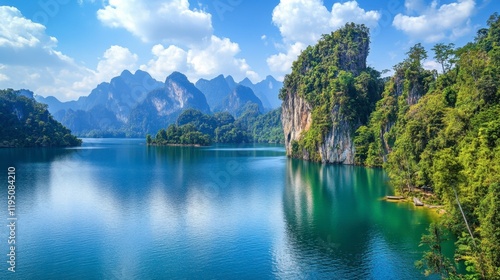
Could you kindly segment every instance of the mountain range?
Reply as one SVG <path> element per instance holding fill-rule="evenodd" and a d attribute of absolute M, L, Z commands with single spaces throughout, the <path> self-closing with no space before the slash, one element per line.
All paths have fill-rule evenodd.
<path fill-rule="evenodd" d="M 153 133 L 173 123 L 182 112 L 187 109 L 196 109 L 204 113 L 228 112 L 236 117 L 242 114 L 249 105 L 255 104 L 261 114 L 281 106 L 278 96 L 282 83 L 269 76 L 261 82 L 254 84 L 247 78 L 237 84 L 231 76 L 220 75 L 210 80 L 200 79 L 193 85 L 183 73 L 175 72 L 168 76 L 164 82 L 156 81 L 148 72 L 137 70 L 134 74 L 125 69 L 120 75 L 100 84 L 87 96 L 83 96 L 75 101 L 62 102 L 52 96 L 44 97 L 36 95 L 34 97 L 37 101 L 48 105 L 48 109 L 54 117 L 78 136 L 99 137 L 116 137 L 133 136 L 142 137 L 149 133 Z"/>

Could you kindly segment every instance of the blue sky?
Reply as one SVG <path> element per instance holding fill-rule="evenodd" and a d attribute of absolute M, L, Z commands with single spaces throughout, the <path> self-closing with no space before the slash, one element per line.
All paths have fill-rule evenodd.
<path fill-rule="evenodd" d="M 281 80 L 290 70 L 291 63 L 307 45 L 314 44 L 323 33 L 328 33 L 351 21 L 367 24 L 372 30 L 371 49 L 368 64 L 378 70 L 389 69 L 404 58 L 407 50 L 413 45 L 420 42 L 427 48 L 430 57 L 424 64 L 429 68 L 437 68 L 431 49 L 437 42 L 452 43 L 460 46 L 473 39 L 478 29 L 486 26 L 486 21 L 491 14 L 500 10 L 500 2 L 493 0 L 391 0 L 385 1 L 283 0 L 279 1 L 223 0 L 45 0 L 34 1 L 2 0 L 0 4 L 0 88 L 27 88 L 42 96 L 53 95 L 62 100 L 71 100 L 87 94 L 101 82 L 108 81 L 126 68 L 133 72 L 138 69 L 146 70 L 155 78 L 162 81 L 173 71 L 183 72 L 194 82 L 200 78 L 213 78 L 219 74 L 233 75 L 237 81 L 247 77 L 256 82 L 271 74 Z"/>

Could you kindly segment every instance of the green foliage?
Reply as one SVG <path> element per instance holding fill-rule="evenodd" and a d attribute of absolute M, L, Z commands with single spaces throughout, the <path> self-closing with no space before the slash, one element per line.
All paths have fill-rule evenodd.
<path fill-rule="evenodd" d="M 373 159 L 385 160 L 384 166 L 398 192 L 410 196 L 420 195 L 415 189 L 426 187 L 433 189 L 435 202 L 444 205 L 447 214 L 441 220 L 458 239 L 456 258 L 464 260 L 472 279 L 500 279 L 500 222 L 499 218 L 500 190 L 500 20 L 498 14 L 494 14 L 488 22 L 488 28 L 479 30 L 476 41 L 456 50 L 450 45 L 439 44 L 434 47 L 435 59 L 443 66 L 443 74 L 439 75 L 423 69 L 421 63 L 427 54 L 419 43 L 408 52 L 408 59 L 395 66 L 394 76 L 386 83 L 384 92 L 366 126 L 362 126 L 357 130 L 354 140 L 356 148 L 356 163 L 373 166 Z M 443 258 L 440 249 L 442 230 L 432 225 L 429 234 L 423 237 L 422 243 L 430 248 L 418 266 L 425 269 L 425 275 L 436 273 L 444 277 L 457 278 L 449 261 Z"/>
<path fill-rule="evenodd" d="M 189 123 L 184 125 L 180 126 L 174 124 L 169 126 L 166 131 L 164 128 L 159 131 L 154 139 L 151 139 L 150 135 L 147 136 L 147 141 L 148 145 L 196 145 L 205 146 L 210 145 L 212 141 L 210 136 L 199 131 L 196 128 L 193 124 Z"/>
<path fill-rule="evenodd" d="M 352 135 L 360 125 L 367 123 L 369 112 L 373 111 L 378 100 L 383 86 L 380 77 L 380 73 L 366 66 L 366 59 L 369 47 L 369 29 L 365 26 L 352 23 L 328 35 L 323 35 L 322 39 L 314 46 L 307 47 L 293 64 L 292 73 L 285 77 L 284 84 L 279 96 L 284 101 L 292 95 L 297 95 L 305 99 L 312 109 L 312 123 L 310 129 L 304 132 L 298 142 L 297 151 L 291 156 L 317 161 L 321 161 L 318 149 L 327 133 L 332 129 L 333 125 L 343 122 L 350 123 Z"/>
<path fill-rule="evenodd" d="M 423 258 L 415 263 L 416 267 L 424 270 L 424 275 L 427 276 L 434 274 L 439 274 L 442 279 L 455 278 L 457 277 L 455 268 L 450 260 L 443 255 L 441 243 L 445 240 L 445 230 L 440 226 L 434 223 L 429 226 L 429 234 L 423 235 L 421 241 L 420 246 L 425 246 L 430 249 L 424 254 Z"/>
<path fill-rule="evenodd" d="M 446 45 L 442 43 L 440 43 L 435 45 L 432 49 L 435 53 L 434 59 L 439 63 L 441 64 L 443 73 L 447 72 L 452 68 L 456 61 L 455 57 L 454 44 L 452 43 Z"/>
<path fill-rule="evenodd" d="M 250 129 L 251 131 L 251 136 L 254 142 L 263 143 L 284 143 L 284 136 L 281 118 L 281 107 L 265 114 L 258 116 L 254 121 Z"/>
<path fill-rule="evenodd" d="M 146 139 L 148 145 L 199 145 L 204 146 L 209 145 L 214 142 L 219 143 L 246 143 L 251 142 L 274 143 L 283 143 L 284 139 L 281 121 L 281 110 L 277 109 L 266 114 L 260 114 L 257 107 L 252 104 L 248 104 L 239 118 L 235 119 L 232 115 L 227 112 L 219 112 L 212 115 L 203 114 L 199 111 L 192 109 L 185 110 L 178 118 L 175 125 L 171 125 L 166 129 L 159 130 L 154 140 L 149 134 Z"/>
<path fill-rule="evenodd" d="M 11 89 L 0 90 L 0 125 L 0 147 L 54 147 L 77 146 L 81 145 L 81 140 L 72 135 L 70 130 L 66 128 L 54 119 L 47 109 L 47 105 L 36 102 L 34 99 L 22 96 L 17 92 Z"/>

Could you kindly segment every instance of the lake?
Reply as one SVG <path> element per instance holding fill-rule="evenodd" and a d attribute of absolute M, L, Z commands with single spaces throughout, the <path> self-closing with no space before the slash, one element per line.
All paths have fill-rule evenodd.
<path fill-rule="evenodd" d="M 4 187 L 0 196 L 0 216 L 7 226 L 7 172 L 9 165 L 16 168 L 16 273 L 7 271 L 9 228 L 1 226 L 0 246 L 3 258 L 0 279 L 288 279 L 417 279 L 425 277 L 414 266 L 414 262 L 421 258 L 423 249 L 418 247 L 421 238 L 433 217 L 429 210 L 414 209 L 413 205 L 387 202 L 380 198 L 393 193 L 382 170 L 348 166 L 324 165 L 288 159 L 281 145 L 221 145 L 209 147 L 147 147 L 142 139 L 84 139 L 83 147 L 63 149 L 0 149 L 0 179 Z"/>

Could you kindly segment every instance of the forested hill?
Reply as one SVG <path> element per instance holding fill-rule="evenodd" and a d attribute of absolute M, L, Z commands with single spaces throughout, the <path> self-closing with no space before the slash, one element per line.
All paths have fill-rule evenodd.
<path fill-rule="evenodd" d="M 430 234 L 423 237 L 422 244 L 430 249 L 417 264 L 428 274 L 438 273 L 444 278 L 461 278 L 456 273 L 455 260 L 445 258 L 440 249 L 445 227 L 458 237 L 456 260 L 465 261 L 471 279 L 500 279 L 500 16 L 495 13 L 487 22 L 488 27 L 479 30 L 474 41 L 458 49 L 452 44 L 436 44 L 429 53 L 421 44 L 414 45 L 408 52 L 405 60 L 394 66 L 394 76 L 381 80 L 378 73 L 365 65 L 369 39 L 367 28 L 361 25 L 348 24 L 343 28 L 322 38 L 317 45 L 308 47 L 293 64 L 292 74 L 286 76 L 281 94 L 283 102 L 283 123 L 288 155 L 315 161 L 385 167 L 398 193 L 408 197 L 420 197 L 427 204 L 442 205 L 444 214 L 437 225 L 431 225 Z M 423 69 L 423 63 L 430 57 L 441 64 L 441 71 Z"/>
<path fill-rule="evenodd" d="M 488 20 L 488 28 L 479 30 L 475 41 L 457 49 L 451 44 L 437 44 L 429 54 L 419 43 L 409 50 L 407 59 L 394 67 L 395 73 L 387 83 L 382 97 L 371 116 L 368 124 L 357 129 L 355 140 L 357 163 L 372 166 L 384 166 L 399 193 L 409 196 L 419 196 L 422 190 L 431 190 L 434 194 L 428 202 L 444 205 L 447 213 L 440 222 L 458 236 L 456 257 L 465 261 L 474 279 L 500 279 L 500 18 L 496 13 Z M 444 259 L 438 248 L 440 227 L 434 226 L 426 241 L 434 249 L 428 253 L 420 264 L 430 272 L 440 273 L 443 277 L 452 277 L 454 273 L 453 261 Z M 426 70 L 422 66 L 424 59 L 431 55 L 441 65 L 442 73 Z"/>
<path fill-rule="evenodd" d="M 245 106 L 246 110 L 236 119 L 228 112 L 218 112 L 212 115 L 204 114 L 198 110 L 190 109 L 184 111 L 178 118 L 175 124 L 170 125 L 165 129 L 160 129 L 154 138 L 147 134 L 147 145 L 194 145 L 205 146 L 214 143 L 283 143 L 284 139 L 281 124 L 281 110 L 277 109 L 261 115 L 257 104 L 250 103 Z"/>
<path fill-rule="evenodd" d="M 55 121 L 47 109 L 47 105 L 36 102 L 33 98 L 33 93 L 26 91 L 15 91 L 11 89 L 0 90 L 0 125 L 0 147 L 52 147 L 77 146 L 81 145 L 81 140 L 72 135 L 70 131 L 57 121 Z"/>

